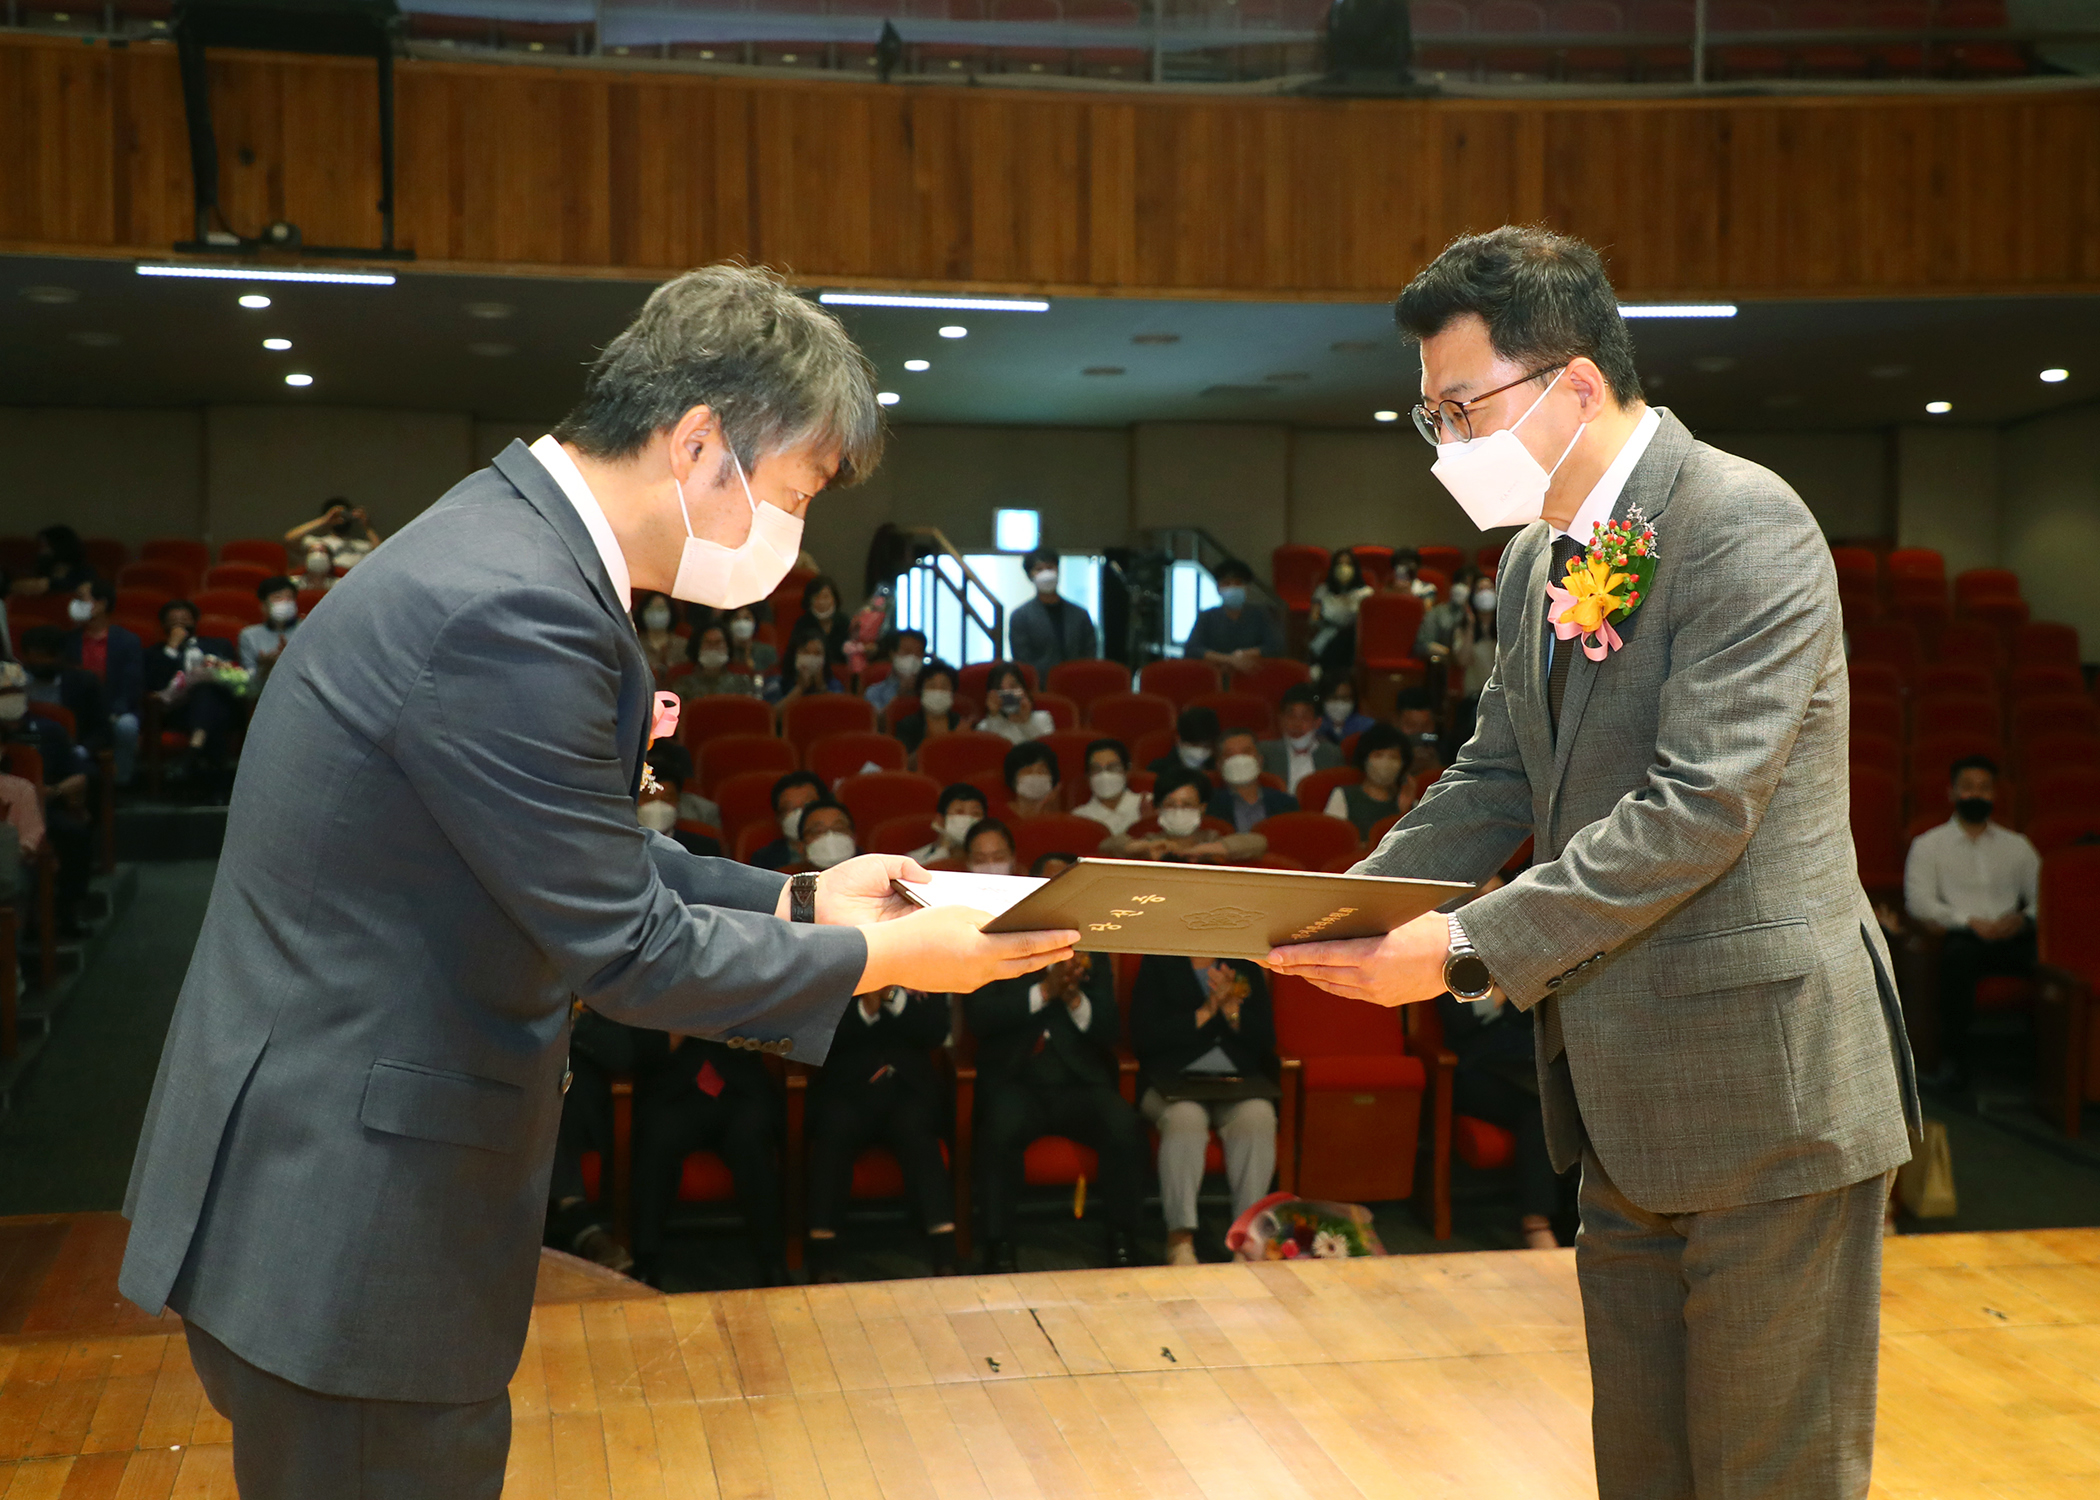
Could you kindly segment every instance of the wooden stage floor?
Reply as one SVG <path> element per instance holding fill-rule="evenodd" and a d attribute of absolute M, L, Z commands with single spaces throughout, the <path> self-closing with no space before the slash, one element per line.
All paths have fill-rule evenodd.
<path fill-rule="evenodd" d="M 996 1497 L 1577 1497 L 1595 1494 L 1587 1441 L 1588 1380 L 1571 1251 L 1398 1257 L 1342 1263 L 977 1277 L 664 1297 L 550 1269 L 512 1391 L 516 1428 L 506 1500 L 795 1496 Z M 2100 1493 L 2100 1230 L 1906 1237 L 1888 1242 L 1876 1495 L 1893 1500 L 2089 1500 Z M 233 1496 L 227 1428 L 202 1399 L 179 1334 L 140 1319 L 122 1328 L 65 1337 L 25 1330 L 0 1338 L 0 1495 L 10 1500 L 145 1500 Z"/>

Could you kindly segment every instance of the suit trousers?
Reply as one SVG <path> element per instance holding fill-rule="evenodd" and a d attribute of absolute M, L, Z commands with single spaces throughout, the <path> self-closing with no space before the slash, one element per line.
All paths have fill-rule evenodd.
<path fill-rule="evenodd" d="M 633 1252 L 637 1261 L 652 1269 L 662 1253 L 666 1221 L 675 1203 L 685 1158 L 694 1150 L 712 1150 L 722 1158 L 733 1179 L 750 1246 L 763 1269 L 784 1265 L 781 1174 L 776 1158 L 780 1133 L 778 1100 L 748 1088 L 730 1087 L 715 1097 L 703 1093 L 688 1077 L 652 1077 L 646 1090 L 638 1088 L 635 1113 L 633 1225 Z"/>
<path fill-rule="evenodd" d="M 1882 1221 L 1888 1182 L 1885 1172 L 1831 1192 L 1699 1212 L 1657 1215 L 1630 1202 L 1608 1177 L 1592 1149 L 1584 1150 L 1576 1257 L 1593 1383 L 1593 1435 L 1600 1500 L 1860 1500 L 1868 1491 L 1875 1424 Z"/>
<path fill-rule="evenodd" d="M 1544 1130 L 1542 1103 L 1536 1088 L 1526 1089 L 1488 1066 L 1469 1066 L 1462 1061 L 1454 1072 L 1453 1104 L 1457 1113 L 1478 1118 L 1512 1132 L 1515 1138 L 1515 1166 L 1518 1183 L 1520 1215 L 1552 1218 L 1563 1206 L 1561 1176 L 1554 1169 Z"/>
<path fill-rule="evenodd" d="M 976 1169 L 976 1185 L 987 1239 L 1010 1239 L 1024 1176 L 1024 1156 L 1029 1143 L 1045 1134 L 1061 1134 L 1095 1149 L 1099 1159 L 1098 1202 L 1111 1229 L 1134 1233 L 1139 1211 L 1143 1141 L 1137 1115 L 1114 1087 L 1106 1084 L 1040 1085 L 1018 1079 L 981 1086 L 977 1131 L 980 1145 Z"/>
<path fill-rule="evenodd" d="M 1197 1204 L 1211 1130 L 1219 1136 L 1235 1219 L 1268 1192 L 1274 1176 L 1277 1123 L 1275 1107 L 1266 1097 L 1208 1103 L 1191 1100 L 1167 1101 L 1156 1089 L 1148 1088 L 1139 1104 L 1144 1115 L 1159 1132 L 1157 1163 L 1165 1224 L 1169 1232 L 1199 1228 Z"/>
<path fill-rule="evenodd" d="M 301 1387 L 246 1362 L 193 1322 L 184 1325 L 193 1366 L 213 1407 L 232 1424 L 235 1479 L 241 1500 L 499 1500 L 512 1433 L 508 1391 L 484 1401 L 454 1405 L 339 1397 Z"/>
<path fill-rule="evenodd" d="M 892 1069 L 879 1083 L 864 1076 L 845 1081 L 828 1074 L 810 1094 L 808 1140 L 810 1166 L 808 1220 L 811 1228 L 837 1231 L 850 1193 L 855 1160 L 866 1146 L 879 1141 L 895 1154 L 922 1230 L 955 1222 L 953 1191 L 940 1146 L 940 1110 L 932 1069 L 922 1066 Z M 862 1058 L 858 1066 L 863 1075 L 878 1065 Z"/>

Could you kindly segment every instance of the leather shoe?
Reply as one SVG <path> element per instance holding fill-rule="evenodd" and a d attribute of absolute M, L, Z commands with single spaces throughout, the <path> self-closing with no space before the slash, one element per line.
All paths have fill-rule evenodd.
<path fill-rule="evenodd" d="M 985 1269 L 988 1274 L 1012 1274 L 1018 1271 L 1017 1251 L 1013 1241 L 1006 1239 L 996 1239 L 987 1242 L 984 1253 Z"/>
<path fill-rule="evenodd" d="M 1137 1265 L 1138 1261 L 1134 1236 L 1128 1232 L 1117 1230 L 1110 1233 L 1109 1242 L 1108 1263 L 1110 1267 L 1125 1268 Z"/>

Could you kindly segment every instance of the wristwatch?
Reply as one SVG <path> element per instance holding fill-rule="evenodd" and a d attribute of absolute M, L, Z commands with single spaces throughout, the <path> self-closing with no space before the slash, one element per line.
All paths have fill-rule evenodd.
<path fill-rule="evenodd" d="M 1447 990 L 1456 998 L 1469 1001 L 1483 999 L 1495 988 L 1495 982 L 1484 960 L 1479 957 L 1455 914 L 1447 914 L 1449 946 L 1443 969 L 1443 977 Z"/>
<path fill-rule="evenodd" d="M 817 921 L 816 906 L 817 887 L 819 876 L 815 873 L 802 873 L 791 876 L 789 883 L 789 915 L 791 921 L 812 924 Z"/>

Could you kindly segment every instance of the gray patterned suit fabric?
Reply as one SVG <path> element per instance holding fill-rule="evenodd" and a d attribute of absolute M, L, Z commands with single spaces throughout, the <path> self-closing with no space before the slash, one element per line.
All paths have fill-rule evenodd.
<path fill-rule="evenodd" d="M 694 856 L 637 826 L 633 807 L 653 685 L 630 622 L 574 507 L 523 445 L 515 444 L 358 565 L 296 632 L 259 705 L 243 755 L 214 891 L 167 1041 L 126 1200 L 132 1231 L 119 1285 L 142 1308 L 174 1307 L 255 1367 L 329 1395 L 454 1404 L 500 1396 L 520 1354 L 530 1310 L 560 1105 L 572 997 L 631 1025 L 791 1046 L 796 1057 L 819 1063 L 866 954 L 853 929 L 792 927 L 770 916 L 784 877 Z"/>
<path fill-rule="evenodd" d="M 1652 1212 L 1679 1214 L 1842 1188 L 1908 1160 L 1919 1118 L 1907 1039 L 1888 983 L 1888 954 L 1859 882 L 1849 829 L 1848 688 L 1834 573 L 1826 543 L 1800 499 L 1770 471 L 1698 442 L 1668 412 L 1625 487 L 1614 516 L 1640 505 L 1657 533 L 1660 560 L 1648 597 L 1618 629 L 1625 646 L 1597 664 L 1573 645 L 1558 735 L 1547 719 L 1545 590 L 1550 528 L 1534 522 L 1508 546 L 1500 578 L 1507 609 L 1497 665 L 1481 697 L 1476 733 L 1442 777 L 1357 869 L 1376 874 L 1484 881 L 1530 836 L 1536 862 L 1519 879 L 1465 907 L 1464 927 L 1513 1003 L 1527 1009 L 1552 996 L 1565 1052 L 1538 1056 L 1548 1142 L 1561 1170 L 1578 1161 L 1585 1139 L 1627 1197 Z"/>

